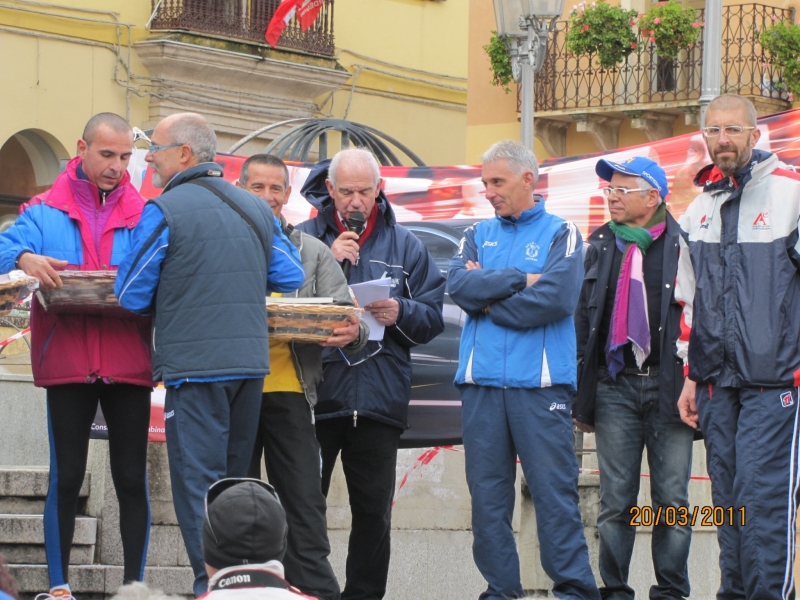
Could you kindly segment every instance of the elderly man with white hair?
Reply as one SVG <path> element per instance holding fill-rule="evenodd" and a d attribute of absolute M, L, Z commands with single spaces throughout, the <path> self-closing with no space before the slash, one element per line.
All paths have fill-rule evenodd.
<path fill-rule="evenodd" d="M 195 576 L 194 591 L 198 597 L 207 591 L 208 578 L 202 553 L 201 533 L 204 516 L 204 497 L 210 485 L 225 477 L 244 477 L 248 472 L 259 420 L 263 379 L 270 372 L 265 296 L 271 292 L 292 292 L 303 284 L 304 272 L 297 250 L 282 233 L 278 222 L 264 201 L 222 179 L 222 167 L 213 162 L 217 142 L 212 128 L 200 114 L 180 113 L 165 118 L 156 126 L 146 159 L 154 172 L 153 183 L 165 191 L 147 204 L 134 234 L 132 249 L 120 265 L 115 290 L 121 306 L 136 313 L 153 315 L 152 365 L 154 382 L 163 381 L 166 387 L 165 422 L 172 490 L 176 515 Z"/>
<path fill-rule="evenodd" d="M 323 380 L 317 388 L 316 430 L 322 453 L 322 490 L 327 495 L 336 458 L 341 451 L 352 515 L 343 600 L 382 599 L 386 590 L 390 551 L 391 507 L 394 493 L 397 451 L 400 436 L 406 428 L 411 389 L 410 348 L 430 341 L 443 331 L 444 278 L 424 245 L 405 228 L 397 224 L 393 211 L 381 188 L 380 171 L 375 157 L 367 150 L 357 148 L 340 151 L 331 161 L 323 161 L 313 169 L 300 193 L 319 210 L 317 216 L 297 227 L 330 246 L 335 258 L 349 267 L 349 284 L 387 277 L 391 279 L 390 299 L 373 302 L 364 308 L 386 329 L 382 339 L 369 341 L 361 351 L 348 355 L 335 348 L 326 348 L 323 357 Z"/>
<path fill-rule="evenodd" d="M 553 591 L 558 597 L 600 600 L 590 565 L 578 501 L 578 464 L 573 447 L 571 397 L 576 388 L 576 342 L 573 315 L 578 302 L 582 279 L 581 237 L 574 224 L 546 212 L 544 198 L 534 193 L 539 168 L 534 153 L 517 142 L 505 141 L 493 145 L 482 157 L 482 180 L 496 216 L 467 230 L 460 248 L 449 267 L 448 288 L 451 299 L 468 314 L 461 338 L 459 366 L 455 382 L 462 395 L 462 421 L 467 480 L 472 498 L 473 557 L 488 586 L 479 599 L 523 598 L 518 552 L 511 523 L 515 500 L 516 460 L 518 456 L 535 505 L 542 566 L 554 583 Z"/>

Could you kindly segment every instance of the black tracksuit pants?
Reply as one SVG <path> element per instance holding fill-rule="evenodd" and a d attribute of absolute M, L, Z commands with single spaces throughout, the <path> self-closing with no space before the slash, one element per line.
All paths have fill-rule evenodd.
<path fill-rule="evenodd" d="M 395 488 L 397 452 L 402 429 L 361 416 L 354 427 L 354 419 L 350 416 L 316 421 L 316 430 L 322 453 L 322 490 L 326 497 L 337 456 L 341 451 L 342 463 L 348 491 L 352 520 L 346 565 L 346 584 L 342 594 L 342 600 L 379 600 L 385 596 L 390 557 L 391 511 Z"/>
<path fill-rule="evenodd" d="M 144 574 L 150 525 L 150 510 L 147 483 L 147 449 L 150 414 L 151 387 L 123 384 L 107 384 L 100 381 L 90 384 L 70 384 L 47 387 L 47 400 L 50 454 L 50 477 L 44 515 L 45 544 L 51 588 L 68 583 L 68 568 L 75 525 L 79 494 L 86 470 L 90 433 L 99 402 L 108 427 L 111 472 L 120 507 L 120 528 L 124 557 L 124 582 L 141 581 Z"/>
<path fill-rule="evenodd" d="M 312 411 L 304 394 L 293 392 L 272 392 L 263 394 L 259 426 L 250 472 L 250 477 L 261 478 L 260 464 L 263 451 L 269 482 L 276 490 L 286 513 L 288 526 L 287 550 L 283 562 L 286 580 L 305 594 L 325 600 L 340 600 L 340 588 L 328 559 L 330 548 L 327 531 L 326 502 L 321 486 L 321 464 L 320 447 L 315 435 Z"/>

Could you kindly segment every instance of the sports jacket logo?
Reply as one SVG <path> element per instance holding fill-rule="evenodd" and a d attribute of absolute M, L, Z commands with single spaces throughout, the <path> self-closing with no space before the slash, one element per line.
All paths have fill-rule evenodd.
<path fill-rule="evenodd" d="M 483 247 L 494 247 L 498 245 L 498 242 L 496 241 L 484 241 L 482 248 Z"/>
<path fill-rule="evenodd" d="M 781 394 L 780 397 L 781 403 L 784 408 L 792 406 L 794 404 L 794 400 L 791 392 L 788 391 Z"/>
<path fill-rule="evenodd" d="M 708 229 L 711 221 L 707 221 L 707 216 L 705 215 L 704 214 L 700 221 L 700 228 L 703 229 Z"/>
<path fill-rule="evenodd" d="M 534 242 L 530 242 L 526 247 L 526 260 L 531 260 L 536 261 L 538 260 L 539 246 Z"/>
<path fill-rule="evenodd" d="M 753 223 L 753 230 L 770 230 L 769 217 L 769 212 L 761 212 L 756 218 Z"/>

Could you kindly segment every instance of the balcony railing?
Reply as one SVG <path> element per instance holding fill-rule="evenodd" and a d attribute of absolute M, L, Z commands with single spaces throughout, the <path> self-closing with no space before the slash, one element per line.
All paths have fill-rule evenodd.
<path fill-rule="evenodd" d="M 691 101 L 700 98 L 703 55 L 703 44 L 701 40 L 694 48 L 682 51 L 674 61 L 658 58 L 654 46 L 640 36 L 636 48 L 624 63 L 609 69 L 600 68 L 592 55 L 570 56 L 565 47 L 565 35 L 569 27 L 568 21 L 558 21 L 548 44 L 548 54 L 542 69 L 535 77 L 535 108 L 537 112 L 614 106 L 637 105 Z M 781 73 L 771 62 L 758 42 L 759 32 L 777 21 L 794 19 L 794 9 L 777 8 L 757 3 L 723 7 L 721 92 L 786 100 L 787 94 L 780 92 Z M 703 21 L 703 10 L 698 13 L 698 20 Z"/>
<path fill-rule="evenodd" d="M 281 0 L 160 0 L 151 0 L 152 8 L 156 13 L 151 25 L 151 30 L 178 30 L 265 43 L 265 31 Z M 313 25 L 304 33 L 296 20 L 292 19 L 279 39 L 278 46 L 325 56 L 333 56 L 335 52 L 334 41 L 334 0 L 326 0 Z"/>

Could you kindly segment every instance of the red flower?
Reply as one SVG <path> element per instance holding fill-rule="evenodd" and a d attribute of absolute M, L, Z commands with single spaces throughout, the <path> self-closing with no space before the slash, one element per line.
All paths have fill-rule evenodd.
<path fill-rule="evenodd" d="M 635 43 L 634 41 L 631 45 L 632 50 L 633 49 L 636 49 L 637 47 L 636 41 Z"/>
<path fill-rule="evenodd" d="M 649 40 L 650 44 L 655 43 L 655 39 L 654 37 L 650 37 Z"/>
<path fill-rule="evenodd" d="M 698 22 L 694 22 L 692 25 L 693 28 L 697 28 L 701 26 L 700 25 Z"/>
<path fill-rule="evenodd" d="M 630 20 L 630 25 L 633 26 L 635 25 L 635 21 L 633 20 L 634 19 Z"/>
<path fill-rule="evenodd" d="M 658 17 L 656 17 L 653 22 L 657 25 L 661 23 L 661 19 Z"/>

